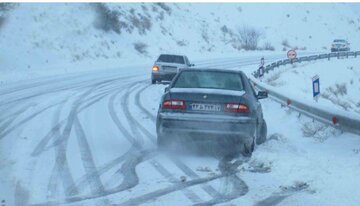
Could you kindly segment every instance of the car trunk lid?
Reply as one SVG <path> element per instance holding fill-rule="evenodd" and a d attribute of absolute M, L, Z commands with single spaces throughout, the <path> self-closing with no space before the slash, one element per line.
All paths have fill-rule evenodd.
<path fill-rule="evenodd" d="M 226 113 L 226 104 L 231 103 L 241 103 L 245 105 L 247 104 L 246 98 L 244 96 L 246 91 L 239 91 L 219 89 L 195 88 L 171 88 L 169 91 L 170 99 L 177 100 L 181 100 L 185 102 L 185 109 L 181 112 L 200 113 L 215 113 L 222 114 Z"/>

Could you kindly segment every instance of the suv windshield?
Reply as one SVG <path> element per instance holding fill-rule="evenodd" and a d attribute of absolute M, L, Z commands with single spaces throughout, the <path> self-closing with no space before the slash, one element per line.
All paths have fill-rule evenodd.
<path fill-rule="evenodd" d="M 175 55 L 160 55 L 157 61 L 157 62 L 161 62 L 172 63 L 185 64 L 183 56 Z"/>
<path fill-rule="evenodd" d="M 224 72 L 212 71 L 183 71 L 179 76 L 174 84 L 173 88 L 206 88 L 219 89 L 234 90 L 239 91 L 243 90 L 243 85 L 241 75 L 237 73 Z"/>

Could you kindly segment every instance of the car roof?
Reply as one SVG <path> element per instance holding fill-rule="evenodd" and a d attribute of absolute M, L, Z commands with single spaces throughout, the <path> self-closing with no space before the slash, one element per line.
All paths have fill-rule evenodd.
<path fill-rule="evenodd" d="M 231 69 L 227 69 L 211 68 L 185 68 L 187 69 L 183 69 L 179 70 L 182 72 L 185 71 L 183 72 L 190 71 L 197 71 L 201 72 L 208 71 L 223 72 L 230 73 L 239 73 L 244 74 L 243 71 L 239 70 Z"/>
<path fill-rule="evenodd" d="M 180 56 L 185 57 L 185 55 L 175 54 L 160 54 L 159 56 L 165 55 L 170 56 Z"/>

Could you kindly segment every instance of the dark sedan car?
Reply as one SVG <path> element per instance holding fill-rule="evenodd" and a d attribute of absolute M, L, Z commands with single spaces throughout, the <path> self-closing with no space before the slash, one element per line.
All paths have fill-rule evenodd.
<path fill-rule="evenodd" d="M 213 69 L 187 69 L 180 71 L 166 89 L 161 101 L 157 117 L 157 141 L 159 147 L 163 147 L 172 141 L 191 142 L 195 144 L 208 142 L 215 143 L 224 147 L 230 150 L 242 151 L 246 154 L 251 154 L 254 148 L 255 141 L 258 145 L 266 140 L 267 127 L 263 117 L 261 105 L 258 100 L 267 97 L 267 92 L 259 92 L 257 95 L 253 87 L 244 73 L 240 71 L 236 71 Z"/>

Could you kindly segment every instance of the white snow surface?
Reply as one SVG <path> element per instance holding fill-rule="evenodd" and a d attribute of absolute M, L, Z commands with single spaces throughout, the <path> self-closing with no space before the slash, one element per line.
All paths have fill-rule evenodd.
<path fill-rule="evenodd" d="M 158 151 L 156 145 L 155 119 L 160 99 L 166 85 L 159 84 L 151 85 L 147 69 L 141 67 L 127 72 L 120 70 L 110 70 L 55 78 L 48 81 L 35 81 L 6 86 L 1 89 L 1 137 L 0 198 L 10 205 L 45 205 L 61 203 L 65 205 L 192 205 L 198 203 L 228 205 L 268 205 L 274 201 L 279 205 L 357 205 L 360 197 L 357 187 L 360 182 L 358 176 L 360 171 L 359 154 L 359 136 L 341 132 L 313 121 L 277 104 L 269 99 L 261 101 L 268 126 L 268 140 L 263 144 L 258 146 L 250 159 L 240 157 L 228 160 L 207 153 L 200 155 L 189 152 L 178 154 L 170 154 Z M 227 172 L 236 172 L 228 177 Z"/>
<path fill-rule="evenodd" d="M 120 26 L 118 31 L 110 29 L 106 30 L 99 29 L 99 25 L 111 28 L 111 19 L 107 21 L 101 21 L 101 12 L 95 8 L 97 4 L 63 3 L 20 3 L 7 12 L 0 11 L 0 16 L 6 17 L 0 27 L 0 44 L 2 48 L 0 52 L 0 82 L 7 82 L 53 75 L 98 69 L 119 68 L 130 65 L 138 65 L 147 66 L 151 65 L 160 53 L 168 53 L 185 54 L 189 56 L 190 61 L 213 58 L 236 57 L 245 55 L 274 53 L 270 51 L 258 51 L 250 52 L 240 49 L 242 44 L 239 40 L 238 29 L 244 26 L 253 27 L 262 33 L 258 46 L 262 48 L 267 42 L 275 47 L 275 52 L 284 54 L 283 49 L 287 50 L 291 48 L 306 49 L 306 51 L 328 51 L 333 38 L 347 38 L 353 50 L 358 49 L 360 44 L 358 23 L 360 22 L 359 13 L 352 9 L 354 4 L 280 3 L 267 4 L 249 3 L 229 3 L 225 4 L 215 3 L 204 4 L 198 3 L 172 3 L 164 4 L 142 3 L 103 4 L 103 10 L 113 14 L 117 22 L 114 27 Z M 136 43 L 139 47 L 137 51 L 135 47 Z"/>
<path fill-rule="evenodd" d="M 251 158 L 240 157 L 225 159 L 218 155 L 184 152 L 172 154 L 159 151 L 156 145 L 156 115 L 164 89 L 168 85 L 150 85 L 150 67 L 159 53 L 179 53 L 188 55 L 200 67 L 239 69 L 249 75 L 258 64 L 261 57 L 265 57 L 266 63 L 285 58 L 282 41 L 287 39 L 291 47 L 307 47 L 305 51 L 299 50 L 300 55 L 328 51 L 330 42 L 335 38 L 348 38 L 354 51 L 359 44 L 358 31 L 359 15 L 351 9 L 351 4 L 168 4 L 164 5 L 148 4 L 105 4 L 112 11 L 119 11 L 124 24 L 120 34 L 113 31 L 103 31 L 93 27 L 98 17 L 90 4 L 20 4 L 0 16 L 6 16 L 6 22 L 0 26 L 0 78 L 3 83 L 0 88 L 0 201 L 6 205 L 133 205 L 254 205 L 259 206 L 276 205 L 357 206 L 360 201 L 359 179 L 360 167 L 360 136 L 341 132 L 331 127 L 318 123 L 268 99 L 261 100 L 265 119 L 268 126 L 267 142 L 257 146 Z M 308 82 L 313 74 L 319 74 L 323 89 L 346 82 L 347 94 L 341 99 L 357 102 L 359 83 L 356 79 L 358 59 L 311 63 L 293 68 L 284 67 L 280 79 L 284 77 L 283 84 L 293 88 L 291 92 L 307 99 L 307 88 L 293 82 Z M 234 48 L 231 36 L 220 33 L 224 25 L 233 31 L 245 24 L 262 29 L 264 33 L 259 46 L 268 41 L 277 49 L 273 52 L 267 51 L 248 52 Z M 151 30 L 124 26 L 139 24 L 138 19 L 151 19 Z M 146 52 L 141 54 L 134 49 L 134 43 L 146 43 Z M 318 102 L 326 104 L 325 99 Z"/>
<path fill-rule="evenodd" d="M 349 113 L 360 114 L 360 62 L 360 58 L 352 58 L 336 59 L 332 58 L 330 61 L 326 60 L 319 60 L 310 62 L 298 63 L 277 68 L 265 75 L 264 82 L 272 86 L 278 92 L 282 94 L 287 94 L 292 97 L 316 106 L 326 108 L 332 111 L 348 111 Z M 320 80 L 320 90 L 321 94 L 317 102 L 313 98 L 312 89 L 312 78 L 317 75 Z"/>

